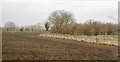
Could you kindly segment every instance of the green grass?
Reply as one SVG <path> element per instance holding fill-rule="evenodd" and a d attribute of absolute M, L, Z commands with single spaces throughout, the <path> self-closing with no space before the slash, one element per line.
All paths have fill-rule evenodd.
<path fill-rule="evenodd" d="M 101 36 L 104 37 L 110 37 L 116 39 L 118 39 L 119 38 L 120 40 L 120 35 L 99 35 L 101 38 Z"/>
<path fill-rule="evenodd" d="M 114 38 L 120 38 L 120 35 L 110 35 Z"/>

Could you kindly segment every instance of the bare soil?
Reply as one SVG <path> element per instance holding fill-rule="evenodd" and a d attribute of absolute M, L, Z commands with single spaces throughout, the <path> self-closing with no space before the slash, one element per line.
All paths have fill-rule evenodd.
<path fill-rule="evenodd" d="M 53 38 L 40 37 L 39 34 L 40 33 L 24 32 L 13 32 L 15 33 L 7 32 L 3 32 L 2 35 L 2 43 L 3 41 L 2 46 L 3 44 L 2 49 L 2 56 L 3 60 L 117 60 L 118 58 L 118 47 L 116 46 L 102 45 L 90 43 L 78 42 L 79 41 L 68 40 Z"/>

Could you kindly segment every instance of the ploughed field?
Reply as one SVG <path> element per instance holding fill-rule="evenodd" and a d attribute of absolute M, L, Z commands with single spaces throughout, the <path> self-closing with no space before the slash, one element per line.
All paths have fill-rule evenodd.
<path fill-rule="evenodd" d="M 2 56 L 3 60 L 117 60 L 118 54 L 118 50 L 117 46 L 100 45 L 99 44 L 87 43 L 81 42 L 70 40 L 66 40 L 62 39 L 52 38 L 41 37 L 40 38 L 39 33 L 26 32 L 13 32 L 15 33 L 9 32 L 3 32 L 2 35 Z"/>

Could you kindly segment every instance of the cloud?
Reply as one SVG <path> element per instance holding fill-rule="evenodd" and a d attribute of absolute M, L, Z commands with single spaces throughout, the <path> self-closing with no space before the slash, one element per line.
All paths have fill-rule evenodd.
<path fill-rule="evenodd" d="M 2 9 L 3 7 L 2 11 L 3 15 L 2 14 L 3 21 L 3 25 L 8 21 L 12 21 L 19 25 L 24 25 L 37 24 L 35 23 L 39 22 L 43 24 L 47 19 L 51 12 L 55 10 L 64 10 L 69 11 L 73 13 L 74 13 L 75 17 L 77 22 L 81 22 L 82 23 L 89 19 L 94 19 L 102 21 L 104 20 L 106 22 L 112 22 L 116 23 L 112 18 L 108 17 L 105 16 L 111 16 L 117 19 L 117 15 L 118 13 L 117 8 L 118 10 L 117 1 L 76 1 L 78 0 L 74 1 L 59 1 L 55 0 L 47 1 L 49 0 L 44 0 L 37 2 L 37 0 L 33 1 L 34 0 L 27 1 L 29 0 L 22 1 L 24 0 L 20 0 L 18 1 L 14 0 L 10 1 L 8 0 L 2 4 Z"/>

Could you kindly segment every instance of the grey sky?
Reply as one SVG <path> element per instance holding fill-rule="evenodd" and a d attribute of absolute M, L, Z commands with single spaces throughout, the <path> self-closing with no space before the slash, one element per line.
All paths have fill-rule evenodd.
<path fill-rule="evenodd" d="M 42 24 L 46 21 L 51 12 L 55 10 L 64 10 L 72 12 L 74 15 L 77 23 L 78 22 L 82 23 L 89 19 L 100 20 L 98 21 L 106 22 L 110 22 L 117 23 L 118 21 L 117 22 L 118 16 L 118 2 L 117 0 L 105 1 L 76 1 L 78 0 L 72 1 L 73 0 L 69 1 L 65 1 L 61 0 L 63 1 L 58 0 L 60 1 L 54 0 L 42 0 L 38 1 L 38 0 L 37 1 L 33 0 L 23 0 L 25 1 L 21 0 L 13 0 L 9 1 L 7 0 L 7 1 L 2 3 L 2 6 L 0 4 L 0 9 L 2 8 L 2 10 L 0 10 L 0 14 L 1 13 L 2 13 L 2 16 L 0 15 L 0 19 L 2 18 L 2 25 L 4 25 L 7 21 L 11 21 L 16 23 L 16 24 L 21 26 L 22 25 L 30 25 L 37 24 L 39 22 Z"/>

